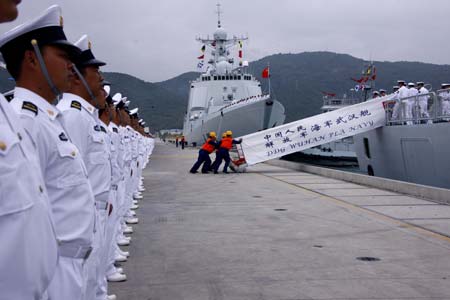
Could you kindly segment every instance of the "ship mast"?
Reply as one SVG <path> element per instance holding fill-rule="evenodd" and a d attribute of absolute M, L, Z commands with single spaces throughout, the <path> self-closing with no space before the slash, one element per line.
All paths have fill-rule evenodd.
<path fill-rule="evenodd" d="M 222 12 L 220 6 L 221 8 L 221 4 L 220 3 L 216 3 L 218 4 L 215 6 L 217 6 L 218 22 L 218 28 L 222 27 L 221 26 L 221 22 L 220 20 L 221 14 Z"/>
<path fill-rule="evenodd" d="M 221 22 L 221 18 L 223 14 L 220 3 L 218 3 L 216 12 L 218 20 L 217 23 L 217 28 L 213 35 L 212 39 L 208 36 L 207 38 L 197 37 L 196 40 L 200 42 L 210 49 L 212 57 L 213 58 L 207 62 L 211 67 L 211 72 L 216 72 L 221 70 L 221 67 L 217 68 L 220 63 L 223 67 L 225 61 L 230 66 L 226 68 L 226 73 L 232 73 L 233 69 L 234 59 L 229 57 L 230 55 L 230 49 L 234 47 L 243 41 L 248 40 L 248 37 L 244 36 L 239 37 L 235 36 L 231 38 L 227 38 L 227 33 L 222 26 Z"/>

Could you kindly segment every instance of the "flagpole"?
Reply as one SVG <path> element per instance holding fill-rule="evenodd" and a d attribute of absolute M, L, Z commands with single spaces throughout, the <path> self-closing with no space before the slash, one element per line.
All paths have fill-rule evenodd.
<path fill-rule="evenodd" d="M 269 97 L 271 94 L 271 87 L 270 76 L 270 72 L 269 61 L 267 65 L 268 71 L 268 81 L 269 93 Z"/>

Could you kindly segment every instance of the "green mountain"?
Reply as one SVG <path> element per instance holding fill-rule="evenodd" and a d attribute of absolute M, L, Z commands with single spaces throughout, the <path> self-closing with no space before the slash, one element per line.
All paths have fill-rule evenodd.
<path fill-rule="evenodd" d="M 270 62 L 271 83 L 273 95 L 285 106 L 287 117 L 286 122 L 292 121 L 319 113 L 322 102 L 322 91 L 335 93 L 339 95 L 346 93 L 357 84 L 349 78 L 360 78 L 365 61 L 345 54 L 339 54 L 328 52 L 306 52 L 298 54 L 275 54 L 250 63 L 249 71 L 261 81 L 263 90 L 267 91 L 267 79 L 261 79 L 261 72 Z M 182 128 L 183 120 L 187 104 L 189 89 L 189 82 L 198 77 L 199 73 L 189 72 L 165 81 L 156 83 L 147 82 L 127 74 L 105 72 L 104 77 L 112 83 L 112 93 L 119 91 L 131 101 L 130 107 L 140 107 L 140 114 L 152 131 L 167 128 Z M 439 89 L 440 83 L 450 81 L 450 65 L 439 65 L 416 62 L 374 62 L 377 70 L 376 89 L 383 88 L 390 90 L 398 79 L 415 82 L 424 81 L 431 84 L 434 90 Z M 0 69 L 0 89 L 4 91 L 12 89 L 14 82 L 8 79 L 8 73 Z"/>

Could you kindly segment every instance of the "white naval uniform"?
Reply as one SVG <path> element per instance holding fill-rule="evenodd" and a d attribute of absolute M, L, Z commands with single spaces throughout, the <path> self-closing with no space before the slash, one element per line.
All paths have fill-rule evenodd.
<path fill-rule="evenodd" d="M 428 107 L 428 96 L 419 96 L 419 103 L 418 101 L 419 107 L 419 117 L 424 118 L 429 118 Z M 426 87 L 421 87 L 419 90 L 419 94 L 421 95 L 425 95 L 429 93 L 428 89 L 424 88 Z"/>
<path fill-rule="evenodd" d="M 441 99 L 441 112 L 442 116 L 450 116 L 450 89 L 446 89 L 438 93 Z M 448 118 L 444 119 L 447 120 L 448 120 Z"/>
<path fill-rule="evenodd" d="M 104 217 L 101 221 L 104 235 L 104 240 L 100 250 L 100 259 L 99 270 L 97 278 L 98 285 L 96 293 L 96 299 L 101 300 L 105 300 L 107 296 L 107 283 L 106 274 L 109 251 L 112 234 L 111 226 L 112 218 L 109 214 L 109 207 L 110 205 L 113 209 L 116 204 L 116 195 L 118 179 L 116 174 L 117 170 L 116 155 L 116 151 L 111 138 L 111 134 L 106 124 L 100 119 L 98 121 L 104 137 L 105 143 L 108 153 L 110 163 L 111 173 L 110 183 L 111 187 L 108 198 L 108 208 L 105 213 Z"/>
<path fill-rule="evenodd" d="M 400 118 L 399 114 L 401 105 L 403 105 L 403 114 L 402 118 L 412 118 L 412 107 L 410 104 L 409 100 L 401 100 L 408 97 L 409 95 L 409 91 L 407 87 L 406 86 L 402 86 L 396 93 L 392 99 L 397 101 L 396 102 L 393 109 L 392 120 L 396 120 Z"/>
<path fill-rule="evenodd" d="M 84 293 L 83 276 L 83 266 L 86 258 L 90 253 L 93 239 L 94 221 L 94 200 L 91 187 L 87 178 L 87 172 L 78 149 L 70 140 L 61 123 L 61 116 L 58 109 L 36 94 L 24 88 L 16 88 L 14 92 L 15 97 L 11 102 L 15 110 L 20 114 L 25 129 L 37 147 L 38 151 L 41 170 L 44 178 L 48 194 L 57 236 L 59 243 L 59 252 L 60 256 L 56 273 L 48 289 L 48 295 L 50 299 L 81 299 Z M 39 110 L 35 114 L 25 107 L 35 105 Z"/>
<path fill-rule="evenodd" d="M 107 233 L 108 251 L 106 259 L 107 275 L 111 275 L 115 273 L 115 267 L 114 267 L 117 231 L 118 226 L 120 226 L 120 208 L 123 203 L 122 196 L 124 189 L 124 173 L 123 150 L 123 146 L 118 126 L 111 121 L 108 127 L 112 143 L 111 150 L 112 178 L 112 182 L 111 199 L 114 199 L 113 210 L 108 220 L 107 229 Z"/>
<path fill-rule="evenodd" d="M 91 300 L 96 299 L 96 293 L 98 286 L 98 278 L 100 277 L 101 249 L 104 243 L 104 226 L 106 221 L 108 201 L 111 184 L 111 167 L 109 154 L 104 134 L 99 123 L 98 114 L 98 110 L 84 99 L 75 94 L 65 93 L 57 106 L 61 110 L 63 117 L 64 125 L 74 144 L 78 147 L 87 169 L 89 180 L 93 189 L 95 200 L 96 228 L 94 236 L 93 250 L 91 255 L 86 264 L 86 274 L 87 278 L 85 300 Z"/>
<path fill-rule="evenodd" d="M 0 250 L 0 300 L 14 300 L 41 299 L 49 284 L 55 272 L 58 258 L 57 249 L 57 241 L 52 220 L 48 197 L 41 171 L 35 146 L 23 128 L 19 117 L 2 95 L 0 95 L 0 239 L 2 243 Z"/>

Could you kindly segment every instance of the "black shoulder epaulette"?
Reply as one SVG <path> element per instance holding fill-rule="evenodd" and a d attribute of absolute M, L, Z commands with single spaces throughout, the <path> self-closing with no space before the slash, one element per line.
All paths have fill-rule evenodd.
<path fill-rule="evenodd" d="M 62 141 L 68 141 L 68 139 L 64 132 L 63 132 L 59 135 L 59 139 Z"/>
<path fill-rule="evenodd" d="M 80 110 L 81 110 L 81 103 L 77 101 L 73 100 L 71 103 L 70 107 L 73 108 Z"/>
<path fill-rule="evenodd" d="M 26 101 L 23 101 L 22 109 L 28 110 L 31 111 L 37 115 L 38 113 L 38 107 L 34 104 L 30 102 Z"/>
<path fill-rule="evenodd" d="M 105 128 L 102 126 L 100 126 L 101 131 L 105 133 L 107 132 Z"/>
<path fill-rule="evenodd" d="M 94 126 L 94 130 L 97 131 L 101 131 L 101 129 L 100 124 L 99 126 L 98 124 Z"/>
<path fill-rule="evenodd" d="M 113 128 L 113 132 L 118 133 L 118 129 L 117 128 Z"/>

